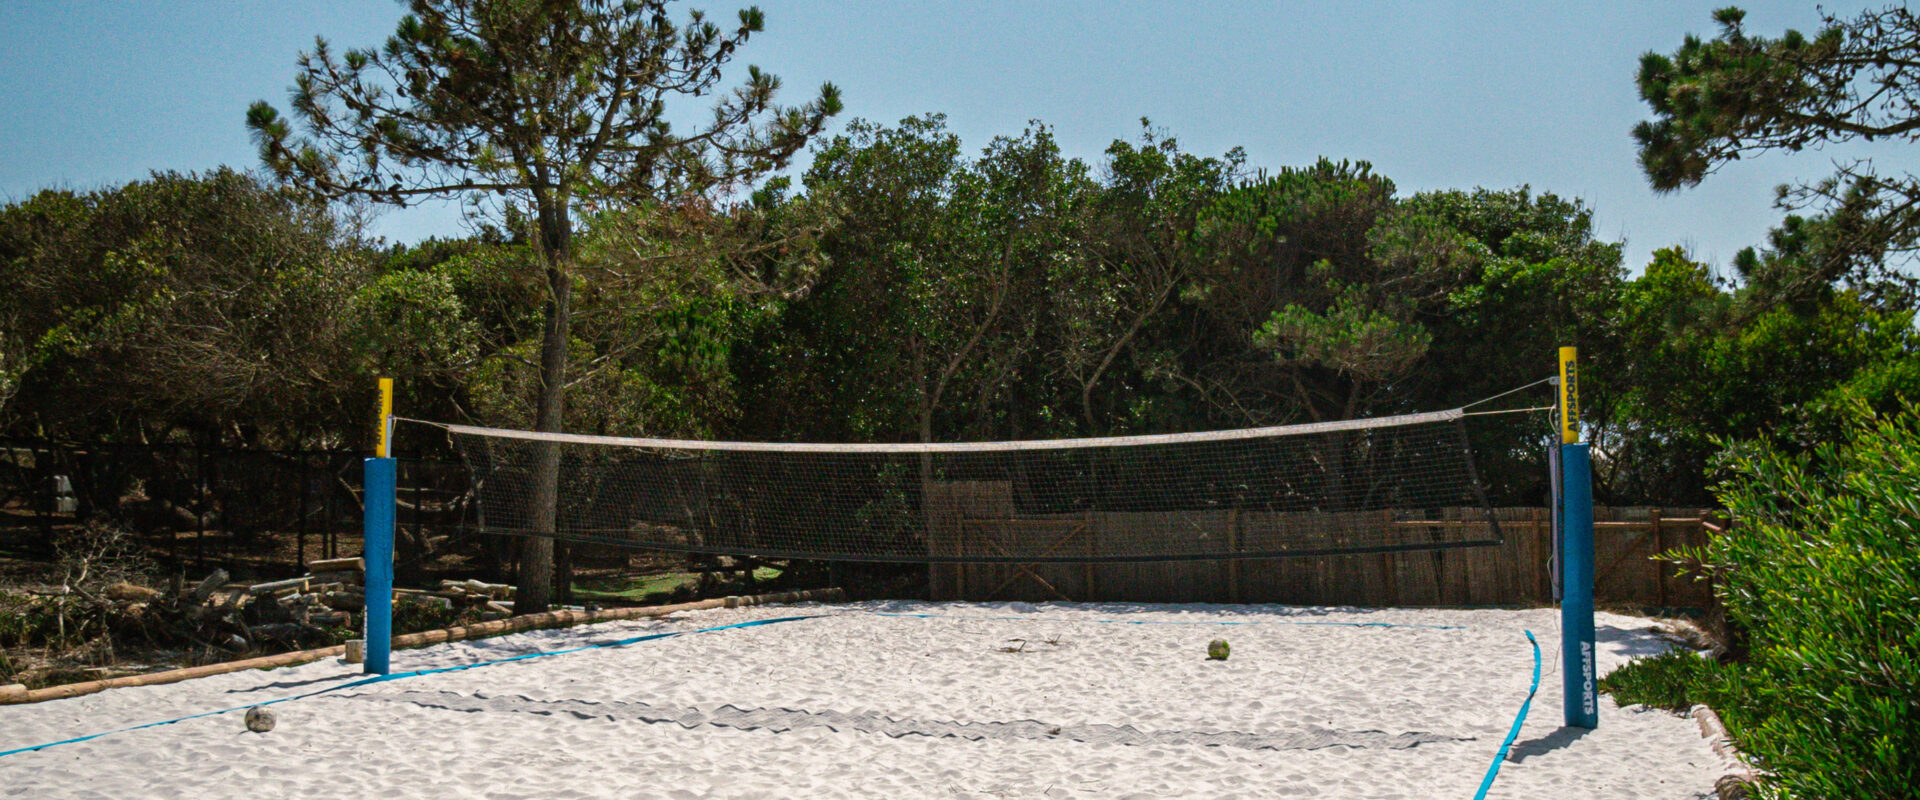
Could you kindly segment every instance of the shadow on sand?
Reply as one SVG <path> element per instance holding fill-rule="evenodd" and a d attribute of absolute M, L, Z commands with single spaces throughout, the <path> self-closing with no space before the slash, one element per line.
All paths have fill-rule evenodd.
<path fill-rule="evenodd" d="M 1563 726 L 1542 737 L 1517 742 L 1509 749 L 1508 760 L 1514 762 L 1522 762 L 1529 758 L 1568 747 L 1574 742 L 1591 733 L 1593 729 Z"/>

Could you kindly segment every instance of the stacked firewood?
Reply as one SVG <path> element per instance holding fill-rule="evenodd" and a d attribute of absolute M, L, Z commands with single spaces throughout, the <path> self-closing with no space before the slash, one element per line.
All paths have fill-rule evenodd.
<path fill-rule="evenodd" d="M 271 645 L 309 645 L 337 640 L 340 628 L 358 628 L 365 604 L 365 568 L 360 557 L 309 561 L 307 575 L 255 584 L 231 584 L 227 572 L 216 569 L 199 582 L 167 592 L 129 584 L 110 585 L 99 599 L 112 610 L 117 629 L 152 644 L 193 642 L 243 652 Z M 513 587 L 474 580 L 442 580 L 436 590 L 395 588 L 395 607 L 416 603 L 489 621 L 513 615 Z"/>
<path fill-rule="evenodd" d="M 364 561 L 359 558 L 337 558 L 308 562 L 309 573 L 301 577 L 250 585 L 229 596 L 229 602 L 244 602 L 243 619 L 258 620 L 250 631 L 272 638 L 283 639 L 296 638 L 301 629 L 341 627 L 351 623 L 353 614 L 362 611 L 364 604 Z"/>
<path fill-rule="evenodd" d="M 363 580 L 358 569 L 335 569 L 336 573 L 352 573 L 320 579 L 318 575 L 251 585 L 230 584 L 227 571 L 216 569 L 199 581 L 166 591 L 125 583 L 109 586 L 102 595 L 110 607 L 106 615 L 121 640 L 165 647 L 192 644 L 246 652 L 264 647 L 306 645 L 331 641 L 338 629 L 353 626 L 357 603 L 336 608 L 325 601 L 334 595 L 358 598 Z M 345 568 L 358 559 L 336 560 L 337 567 Z"/>
<path fill-rule="evenodd" d="M 482 616 L 489 618 L 511 616 L 513 609 L 513 587 L 505 584 L 494 584 L 471 579 L 459 581 L 442 579 L 437 596 L 448 599 L 459 607 L 477 607 L 483 611 Z"/>
<path fill-rule="evenodd" d="M 364 611 L 364 562 L 360 557 L 310 561 L 308 576 L 253 585 L 243 591 L 258 602 L 258 598 L 271 597 L 293 614 L 298 622 L 326 625 L 345 620 L 346 614 Z M 474 580 L 442 580 L 437 590 L 395 588 L 393 597 L 397 603 L 421 603 L 447 610 L 478 609 L 482 618 L 511 616 L 513 587 Z"/>

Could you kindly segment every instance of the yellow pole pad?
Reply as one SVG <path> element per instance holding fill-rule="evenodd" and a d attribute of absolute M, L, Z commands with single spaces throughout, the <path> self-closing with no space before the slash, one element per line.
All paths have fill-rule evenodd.
<path fill-rule="evenodd" d="M 1560 439 L 1563 444 L 1571 444 L 1580 442 L 1580 415 L 1577 358 L 1577 348 L 1568 346 L 1559 348 L 1560 428 Z"/>
<path fill-rule="evenodd" d="M 390 457 L 390 420 L 393 409 L 393 380 L 389 378 L 378 378 L 379 391 L 378 412 L 376 422 L 376 456 L 382 458 Z"/>

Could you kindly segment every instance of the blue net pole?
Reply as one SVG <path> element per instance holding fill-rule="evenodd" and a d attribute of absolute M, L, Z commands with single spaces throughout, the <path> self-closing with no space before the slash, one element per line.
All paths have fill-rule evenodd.
<path fill-rule="evenodd" d="M 394 566 L 393 562 L 396 496 L 396 461 L 391 458 L 367 458 L 364 462 L 364 534 L 366 643 L 365 673 L 382 675 L 390 673 L 390 658 Z"/>
<path fill-rule="evenodd" d="M 1589 444 L 1561 444 L 1561 559 L 1563 597 L 1561 603 L 1562 649 L 1565 724 L 1570 727 L 1597 728 L 1597 695 L 1595 658 L 1593 504 Z"/>

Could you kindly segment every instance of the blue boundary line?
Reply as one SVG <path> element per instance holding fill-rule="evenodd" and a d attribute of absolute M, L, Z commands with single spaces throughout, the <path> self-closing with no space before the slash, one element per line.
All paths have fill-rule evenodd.
<path fill-rule="evenodd" d="M 998 621 L 1059 622 L 1089 621 L 1108 624 L 1151 625 L 1237 626 L 1252 625 L 1275 625 L 1347 627 L 1409 628 L 1435 630 L 1465 630 L 1466 626 L 1448 626 L 1371 622 L 1328 622 L 1273 620 L 1223 621 L 1171 620 L 1133 620 L 1115 619 L 1067 620 L 1037 617 L 1007 616 L 986 616 L 884 612 L 869 612 L 879 616 L 933 619 L 952 619 Z"/>
<path fill-rule="evenodd" d="M 427 675 L 461 671 L 500 664 L 597 649 L 617 647 L 690 634 L 702 633 L 818 618 L 825 615 L 809 615 L 764 619 L 694 630 L 651 634 L 584 646 L 526 654 L 488 661 L 431 669 L 382 675 L 356 680 L 307 693 L 210 711 L 32 746 L 0 751 L 0 758 L 18 754 L 87 741 L 110 735 L 163 726 L 240 710 L 309 698 L 338 690 Z"/>
<path fill-rule="evenodd" d="M 1538 643 L 1533 633 L 1529 630 L 1524 633 L 1532 646 L 1533 656 L 1533 665 L 1532 684 L 1509 731 L 1487 771 L 1475 796 L 1475 800 L 1484 800 L 1490 790 L 1502 763 L 1506 758 L 1512 745 L 1520 732 L 1529 711 L 1531 702 L 1538 690 L 1541 674 L 1541 657 Z"/>

